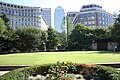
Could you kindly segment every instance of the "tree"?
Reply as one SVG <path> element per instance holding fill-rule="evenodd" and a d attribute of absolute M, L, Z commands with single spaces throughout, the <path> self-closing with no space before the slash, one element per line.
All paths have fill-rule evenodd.
<path fill-rule="evenodd" d="M 39 45 L 40 47 L 41 35 L 41 30 L 37 28 L 31 27 L 21 27 L 23 28 L 19 28 L 15 30 L 16 34 L 18 37 L 18 39 L 16 41 L 16 46 L 15 47 L 21 52 L 27 52 L 25 51 L 30 52 L 34 50 L 38 50 Z"/>
<path fill-rule="evenodd" d="M 8 30 L 10 30 L 11 29 L 9 23 L 9 19 L 7 15 L 6 14 L 2 14 L 0 17 L 4 20 L 4 24 L 6 25 Z"/>
<path fill-rule="evenodd" d="M 4 23 L 3 19 L 1 17 L 0 19 L 0 34 L 1 36 L 6 32 L 7 28 Z"/>
<path fill-rule="evenodd" d="M 92 42 L 93 38 L 92 30 L 89 28 L 81 24 L 79 24 L 76 26 L 75 27 L 72 32 L 70 36 L 69 37 L 69 49 L 74 50 L 89 50 L 91 47 Z"/>
<path fill-rule="evenodd" d="M 67 36 L 71 34 L 72 30 L 74 29 L 73 24 L 69 16 L 66 16 L 66 22 L 67 32 Z"/>
<path fill-rule="evenodd" d="M 59 36 L 64 39 L 65 41 L 66 39 L 66 44 L 65 47 L 68 46 L 68 37 L 71 33 L 74 27 L 73 28 L 73 24 L 69 16 L 67 16 L 63 18 L 62 22 L 62 26 L 61 26 L 63 30 L 64 31 L 60 34 L 65 34 L 62 36 L 63 35 Z M 66 35 L 66 38 L 65 37 Z M 64 43 L 65 43 L 65 42 L 64 41 Z"/>
<path fill-rule="evenodd" d="M 60 32 L 62 33 L 58 33 L 59 38 L 60 42 L 60 46 L 59 49 L 65 49 L 67 46 L 66 37 L 66 33 L 64 32 Z"/>
<path fill-rule="evenodd" d="M 14 44 L 13 43 L 15 39 L 15 35 L 13 30 L 12 29 L 8 30 L 8 28 L 5 24 L 3 19 L 1 17 L 0 19 L 0 52 L 6 53 L 11 52 L 12 48 L 13 50 L 13 46 Z"/>
<path fill-rule="evenodd" d="M 38 49 L 44 51 L 42 50 L 46 51 L 46 47 L 47 39 L 47 31 L 42 31 L 41 29 L 41 39 L 40 44 L 38 48 Z"/>
<path fill-rule="evenodd" d="M 115 41 L 119 42 L 120 44 L 120 13 L 117 19 L 116 17 L 115 23 L 112 25 L 108 27 L 109 33 L 110 33 L 110 37 Z"/>
<path fill-rule="evenodd" d="M 59 39 L 57 33 L 52 27 L 53 26 L 50 26 L 47 31 L 47 36 L 48 34 L 47 40 L 47 44 L 46 42 L 47 49 L 57 49 L 57 47 L 59 44 Z"/>
<path fill-rule="evenodd" d="M 100 28 L 97 28 L 93 29 L 94 40 L 95 39 L 102 39 L 110 37 L 109 36 L 109 35 L 106 29 Z"/>

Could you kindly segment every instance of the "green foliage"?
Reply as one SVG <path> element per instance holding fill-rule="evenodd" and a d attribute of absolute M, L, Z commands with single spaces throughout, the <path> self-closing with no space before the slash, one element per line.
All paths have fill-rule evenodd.
<path fill-rule="evenodd" d="M 7 27 L 6 27 L 2 18 L 0 18 L 0 34 L 2 37 L 3 33 L 4 35 L 7 29 Z"/>
<path fill-rule="evenodd" d="M 58 33 L 58 37 L 60 42 L 59 41 L 59 45 L 58 49 L 61 50 L 65 48 L 67 46 L 66 37 L 67 36 L 65 32 L 60 32 L 62 33 Z"/>
<path fill-rule="evenodd" d="M 51 27 L 53 26 L 50 26 L 47 31 L 48 36 L 47 39 L 47 49 L 56 49 L 59 43 L 59 40 L 57 32 Z"/>
<path fill-rule="evenodd" d="M 120 71 L 116 69 L 109 67 L 102 66 L 98 65 L 99 66 L 94 66 L 93 68 L 96 72 L 102 79 L 103 80 L 120 80 Z"/>
<path fill-rule="evenodd" d="M 21 27 L 23 28 L 19 28 L 15 30 L 15 32 L 18 37 L 17 41 L 16 42 L 16 47 L 19 51 L 24 52 L 26 51 L 29 52 L 33 51 L 37 49 L 37 51 L 40 44 L 41 40 L 42 42 L 41 37 L 41 30 L 37 28 L 31 27 Z"/>
<path fill-rule="evenodd" d="M 119 13 L 118 18 L 116 18 L 114 25 L 109 26 L 108 29 L 110 36 L 113 40 L 119 42 L 120 44 L 120 15 Z"/>
<path fill-rule="evenodd" d="M 16 38 L 13 30 L 12 29 L 8 29 L 8 28 L 4 23 L 3 19 L 0 18 L 0 52 L 7 52 L 5 53 L 11 52 L 11 51 L 13 48 L 14 43 L 13 43 L 15 39 Z"/>
<path fill-rule="evenodd" d="M 70 49 L 75 50 L 89 50 L 91 46 L 93 38 L 92 30 L 89 28 L 83 25 L 79 24 L 76 26 L 75 27 L 72 32 L 70 36 L 69 37 L 69 45 Z"/>
<path fill-rule="evenodd" d="M 115 24 L 109 27 L 108 30 L 111 38 L 115 41 L 120 42 L 120 23 L 116 23 L 118 24 Z"/>
<path fill-rule="evenodd" d="M 23 68 L 14 70 L 2 76 L 0 80 L 27 80 L 29 75 L 30 77 L 31 75 L 34 76 L 39 75 L 37 74 L 44 75 L 47 73 L 48 73 L 48 68 L 49 70 L 50 65 L 42 65 L 40 66 L 36 66 Z"/>
<path fill-rule="evenodd" d="M 93 30 L 93 34 L 95 39 L 104 39 L 109 37 L 109 35 L 106 29 L 102 28 L 96 28 L 94 29 Z"/>
<path fill-rule="evenodd" d="M 6 25 L 8 30 L 11 29 L 9 23 L 9 19 L 7 15 L 5 14 L 4 14 L 0 16 L 4 21 L 5 27 Z"/>
<path fill-rule="evenodd" d="M 46 76 L 44 75 L 49 74 L 48 78 L 51 80 L 75 80 L 73 79 L 75 75 L 76 73 L 78 74 L 82 74 L 85 79 L 88 80 L 92 79 L 95 80 L 120 80 L 120 71 L 117 70 L 113 68 L 109 67 L 102 66 L 98 65 L 93 65 L 77 64 L 69 62 L 65 63 L 64 62 L 62 63 L 57 62 L 59 63 L 55 64 L 51 64 L 45 65 L 35 66 L 23 68 L 14 70 L 8 73 L 7 73 L 1 77 L 0 76 L 0 80 L 27 80 L 29 76 L 43 75 Z M 73 73 L 74 75 L 72 75 Z"/>
<path fill-rule="evenodd" d="M 73 24 L 69 16 L 66 16 L 66 20 L 67 32 L 67 36 L 71 34 L 72 30 L 74 29 Z"/>
<path fill-rule="evenodd" d="M 117 18 L 115 20 L 115 24 L 116 24 L 120 23 L 120 13 Z"/>

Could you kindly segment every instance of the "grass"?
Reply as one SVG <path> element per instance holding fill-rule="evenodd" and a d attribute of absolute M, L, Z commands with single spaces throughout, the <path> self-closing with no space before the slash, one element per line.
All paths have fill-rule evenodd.
<path fill-rule="evenodd" d="M 0 65 L 36 65 L 43 64 L 52 63 L 56 63 L 58 61 L 62 62 L 65 61 L 73 62 L 78 63 L 103 63 L 116 62 L 120 62 L 120 52 L 115 52 L 99 51 L 73 51 L 69 52 L 47 52 L 31 53 L 24 53 L 14 54 L 0 55 Z"/>

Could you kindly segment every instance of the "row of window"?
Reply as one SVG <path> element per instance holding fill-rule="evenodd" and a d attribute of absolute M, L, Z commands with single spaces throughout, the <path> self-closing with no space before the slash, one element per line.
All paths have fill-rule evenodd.
<path fill-rule="evenodd" d="M 40 26 L 40 23 L 36 23 L 24 22 L 16 22 L 15 25 L 13 20 L 10 24 L 13 26 L 13 25 L 22 26 Z"/>
<path fill-rule="evenodd" d="M 109 14 L 105 13 L 96 13 L 92 12 L 94 13 L 86 13 L 80 14 L 80 17 L 86 17 L 98 15 L 100 17 L 105 17 L 112 18 L 113 16 Z"/>
<path fill-rule="evenodd" d="M 96 22 L 94 21 L 83 21 L 85 22 L 81 21 L 80 22 L 81 24 L 88 25 L 95 25 Z M 108 22 L 105 22 L 99 21 L 99 25 L 102 25 L 107 26 L 113 23 Z"/>
<path fill-rule="evenodd" d="M 40 22 L 40 19 L 36 18 L 16 18 L 17 21 L 28 21 L 37 22 L 35 21 Z M 14 17 L 11 17 L 10 20 L 14 20 Z"/>
<path fill-rule="evenodd" d="M 37 17 L 39 16 L 39 13 L 26 13 L 22 12 L 21 14 L 21 12 L 11 11 L 4 11 L 0 10 L 0 13 L 4 14 L 3 13 L 10 15 L 11 15 L 24 16 Z"/>
<path fill-rule="evenodd" d="M 9 4 L 3 3 L 0 2 L 0 5 L 3 6 L 8 7 L 19 8 L 23 9 L 24 8 L 30 8 L 31 10 L 32 7 L 21 6 Z"/>

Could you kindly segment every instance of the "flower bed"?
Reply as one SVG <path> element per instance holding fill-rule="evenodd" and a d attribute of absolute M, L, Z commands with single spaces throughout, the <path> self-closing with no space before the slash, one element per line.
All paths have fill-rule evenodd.
<path fill-rule="evenodd" d="M 82 64 L 68 63 L 70 62 L 64 63 L 59 63 L 59 62 L 56 64 L 52 64 L 44 65 L 29 67 L 18 69 L 12 71 L 6 74 L 1 77 L 0 76 L 0 80 L 29 80 L 27 79 L 34 80 L 31 78 L 38 78 L 36 77 L 43 78 L 45 79 L 35 79 L 38 80 L 78 80 L 76 79 L 81 80 L 91 80 L 89 79 L 94 80 L 120 80 L 120 71 L 117 70 L 113 68 L 109 67 L 102 66 L 98 65 L 88 65 Z"/>

